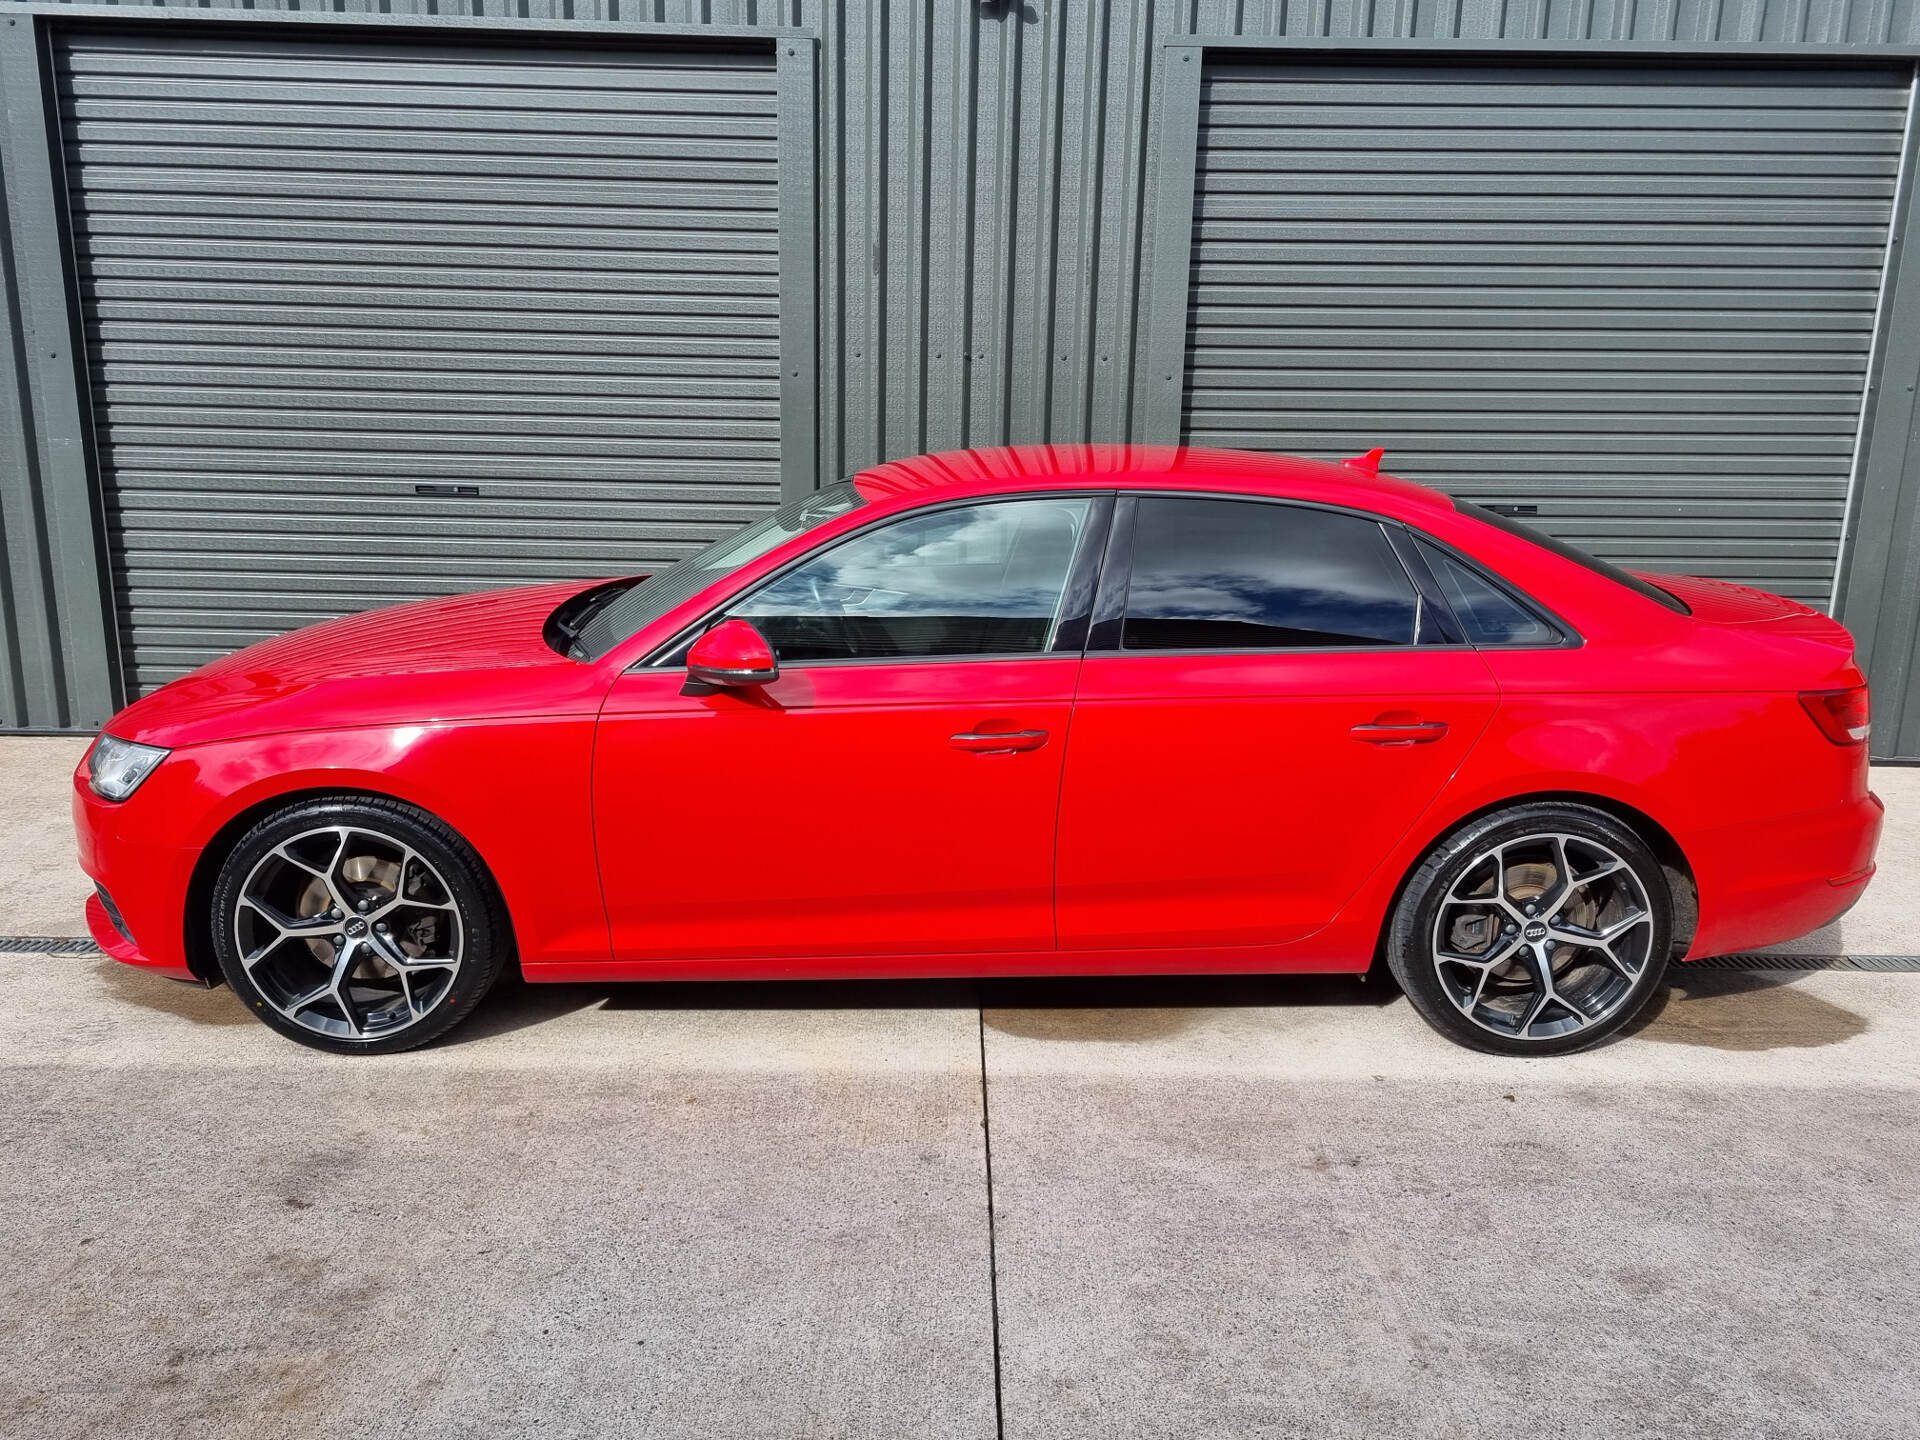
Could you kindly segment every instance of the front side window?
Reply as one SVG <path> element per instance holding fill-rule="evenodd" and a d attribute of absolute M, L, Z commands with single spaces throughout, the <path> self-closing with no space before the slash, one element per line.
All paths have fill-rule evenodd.
<path fill-rule="evenodd" d="M 1122 646 L 1131 650 L 1348 648 L 1413 644 L 1418 611 L 1417 594 L 1378 523 L 1356 516 L 1296 506 L 1231 500 L 1145 497 L 1137 501 Z"/>
<path fill-rule="evenodd" d="M 765 517 L 718 540 L 632 588 L 593 615 L 575 639 L 573 653 L 580 659 L 597 659 L 699 591 L 791 539 L 866 503 L 852 484 L 842 482 L 783 505 Z"/>
<path fill-rule="evenodd" d="M 1076 552 L 1087 527 L 1091 499 L 1064 498 L 993 502 L 920 513 L 850 539 L 795 567 L 730 608 L 727 616 L 748 619 L 766 636 L 781 662 L 1035 654 L 1049 647 Z"/>

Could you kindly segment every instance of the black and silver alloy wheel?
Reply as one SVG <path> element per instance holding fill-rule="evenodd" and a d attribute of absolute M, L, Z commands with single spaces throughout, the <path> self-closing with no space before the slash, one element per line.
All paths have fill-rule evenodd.
<path fill-rule="evenodd" d="M 1430 953 L 1443 990 L 1466 1018 L 1496 1034 L 1524 1039 L 1570 1034 L 1608 1019 L 1631 992 L 1645 965 L 1652 920 L 1644 889 L 1625 861 L 1600 842 L 1576 835 L 1542 834 L 1498 844 L 1470 861 L 1443 898 L 1434 922 Z"/>
<path fill-rule="evenodd" d="M 1547 1054 L 1583 1048 L 1618 1030 L 1640 1010 L 1664 974 L 1669 943 L 1671 899 L 1663 869 L 1638 836 L 1611 816 L 1583 805 L 1527 805 L 1482 820 L 1444 842 L 1410 880 L 1392 923 L 1387 954 L 1395 974 L 1422 1015 L 1443 1033 L 1468 1045 L 1510 1053 Z"/>
<path fill-rule="evenodd" d="M 496 901 L 465 844 L 434 818 L 391 801 L 344 799 L 300 805 L 262 821 L 234 848 L 215 887 L 213 925 L 216 950 L 228 982 L 272 1027 L 304 1043 L 335 1051 L 374 1053 L 410 1048 L 441 1033 L 473 1007 L 500 970 L 498 939 L 506 932 Z"/>

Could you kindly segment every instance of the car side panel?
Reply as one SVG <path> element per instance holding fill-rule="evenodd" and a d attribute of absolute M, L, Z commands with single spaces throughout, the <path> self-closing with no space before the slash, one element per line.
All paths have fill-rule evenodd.
<path fill-rule="evenodd" d="M 616 955 L 649 974 L 661 963 L 752 957 L 1048 949 L 1054 944 L 1052 865 L 1055 822 L 1078 655 L 1043 655 L 1023 658 L 795 665 L 767 685 L 687 695 L 681 670 L 640 669 L 623 676 L 608 697 L 595 752 L 595 824 Z M 1038 734 L 1041 743 L 1016 753 L 977 753 L 954 745 L 954 736 L 979 732 Z"/>
<path fill-rule="evenodd" d="M 1461 771 L 1333 923 L 1312 940 L 1332 955 L 1370 953 L 1402 881 L 1441 836 L 1474 813 L 1535 795 L 1590 796 L 1619 803 L 1650 817 L 1674 838 L 1696 877 L 1700 917 L 1689 955 L 1695 957 L 1789 939 L 1823 923 L 1851 903 L 1858 889 L 1828 884 L 1869 862 L 1879 826 L 1879 808 L 1867 795 L 1864 747 L 1835 747 L 1821 737 L 1791 694 L 1740 692 L 1674 693 L 1555 693 L 1512 683 L 1556 661 L 1545 652 L 1488 652 L 1504 696 L 1492 723 Z"/>
<path fill-rule="evenodd" d="M 128 801 L 113 806 L 91 794 L 83 768 L 75 775 L 75 806 L 84 869 L 112 891 L 145 962 L 165 971 L 186 971 L 187 884 L 202 851 L 230 821 L 279 797 L 318 791 L 357 791 L 387 795 L 419 806 L 449 824 L 473 846 L 501 888 L 524 961 L 588 961 L 608 956 L 608 935 L 592 848 L 588 785 L 594 719 L 585 715 L 286 733 L 182 748 L 169 757 Z"/>
<path fill-rule="evenodd" d="M 1057 867 L 1059 936 L 1062 949 L 1254 945 L 1293 941 L 1323 927 L 1472 750 L 1497 702 L 1487 667 L 1473 650 L 1426 647 L 1376 651 L 1089 655 L 1083 668 L 1062 790 Z M 1379 744 L 1358 736 L 1371 725 L 1441 721 L 1444 733 L 1424 743 Z"/>

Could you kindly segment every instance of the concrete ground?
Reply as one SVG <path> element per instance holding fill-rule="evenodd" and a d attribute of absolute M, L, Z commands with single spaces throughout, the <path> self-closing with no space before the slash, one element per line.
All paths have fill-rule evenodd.
<path fill-rule="evenodd" d="M 288 1044 L 240 1012 L 229 993 L 175 987 L 92 956 L 0 956 L 0 1436 L 1172 1436 L 1915 1436 L 1920 1395 L 1912 1338 L 1920 1322 L 1920 974 L 1692 971 L 1623 1040 L 1581 1057 L 1518 1063 L 1455 1049 L 1427 1031 L 1391 989 L 1344 979 L 507 988 L 450 1042 L 408 1056 L 344 1062 Z M 85 886 L 66 873 L 65 782 L 77 745 L 0 740 L 0 935 L 75 935 Z M 1877 771 L 1891 820 L 1876 886 L 1836 932 L 1782 948 L 1920 955 L 1920 771 Z"/>

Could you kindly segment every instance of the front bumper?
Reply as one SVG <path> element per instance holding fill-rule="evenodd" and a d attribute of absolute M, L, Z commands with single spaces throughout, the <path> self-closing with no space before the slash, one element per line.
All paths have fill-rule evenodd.
<path fill-rule="evenodd" d="M 168 819 L 164 806 L 141 805 L 144 787 L 126 802 L 107 802 L 91 792 L 83 760 L 74 778 L 73 815 L 81 869 L 112 897 L 126 930 L 117 927 L 98 894 L 88 899 L 85 914 L 92 938 L 111 958 L 179 980 L 198 980 L 187 956 L 184 917 L 185 898 L 198 851 L 166 843 L 159 836 Z"/>
<path fill-rule="evenodd" d="M 1700 893 L 1700 918 L 1688 959 L 1740 952 L 1797 938 L 1833 922 L 1856 903 L 1874 874 L 1874 857 L 1884 818 L 1884 804 L 1869 793 L 1845 805 L 1756 824 L 1751 822 L 1704 831 L 1682 843 L 1692 860 Z"/>

